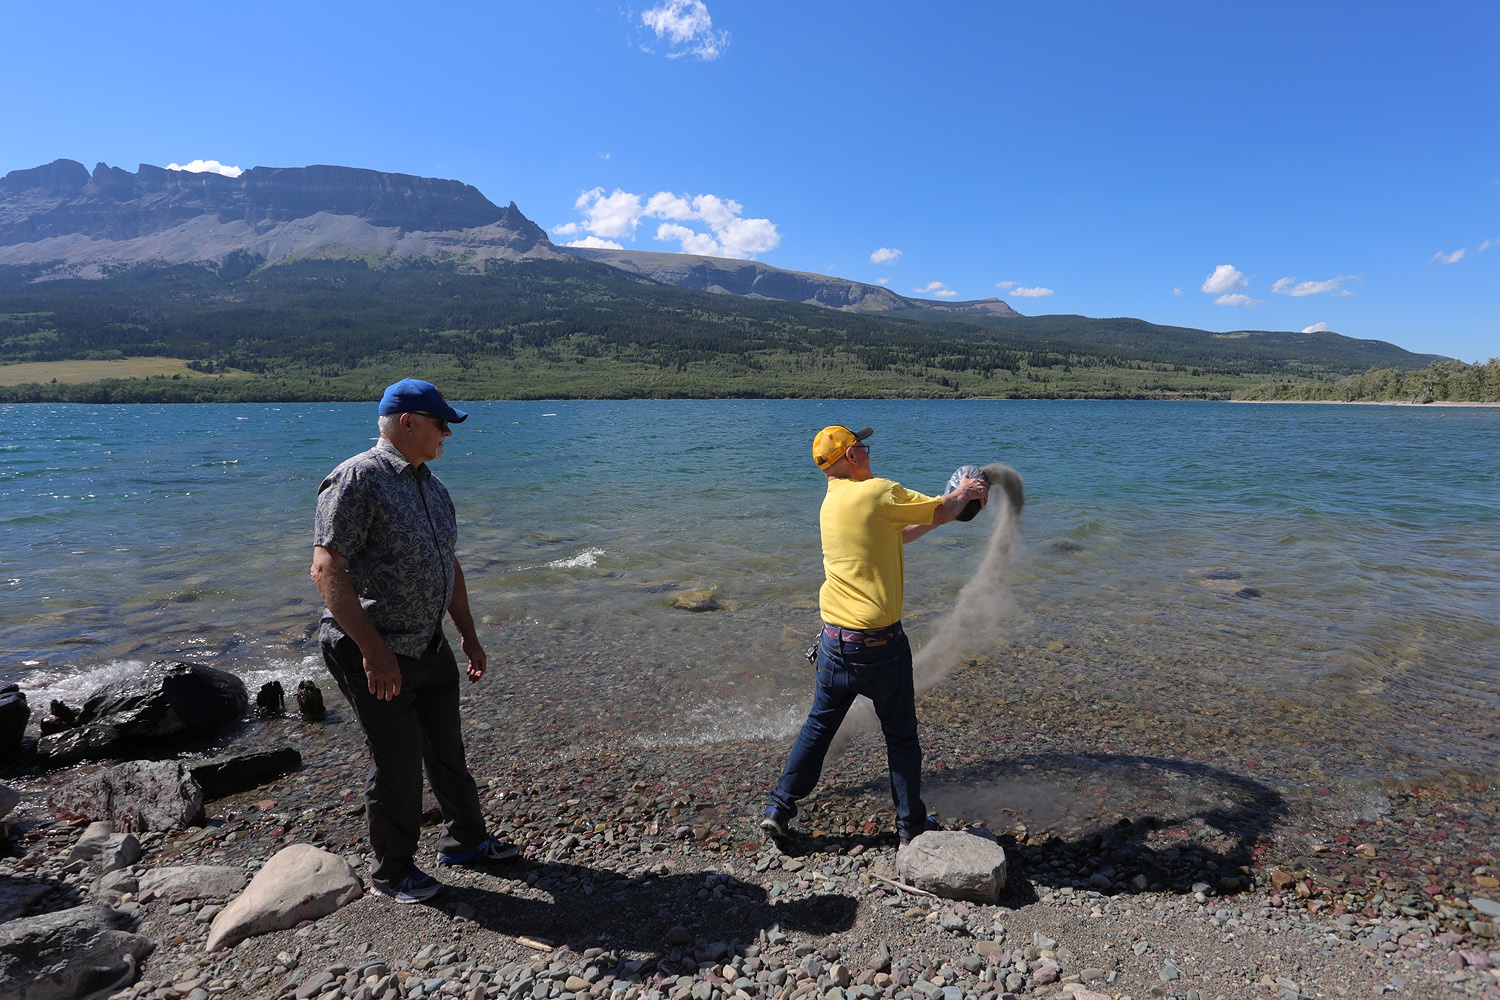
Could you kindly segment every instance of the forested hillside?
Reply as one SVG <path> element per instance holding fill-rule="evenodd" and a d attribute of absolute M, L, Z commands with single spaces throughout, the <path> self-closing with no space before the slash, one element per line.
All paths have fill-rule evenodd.
<path fill-rule="evenodd" d="M 442 382 L 454 398 L 801 396 L 1221 397 L 1266 381 L 1330 380 L 1378 365 L 1420 367 L 1432 360 L 1382 343 L 1340 337 L 1249 332 L 1219 335 L 1134 321 L 1051 316 L 941 322 L 850 314 L 799 304 L 697 292 L 650 282 L 609 267 L 580 260 L 489 262 L 480 274 L 428 259 L 377 268 L 360 259 L 315 259 L 263 268 L 260 258 L 238 253 L 212 269 L 198 265 L 134 269 L 103 280 L 29 281 L 33 275 L 19 268 L 0 269 L 0 384 L 0 400 L 143 400 L 362 399 L 397 376 L 418 373 Z M 173 359 L 181 370 L 148 378 L 69 378 L 5 379 L 6 365 L 42 366 L 129 358 Z"/>

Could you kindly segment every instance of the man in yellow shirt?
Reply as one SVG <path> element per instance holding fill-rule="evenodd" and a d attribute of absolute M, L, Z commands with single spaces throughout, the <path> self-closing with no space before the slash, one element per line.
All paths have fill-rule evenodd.
<path fill-rule="evenodd" d="M 866 438 L 872 434 L 871 427 L 855 432 L 839 424 L 819 431 L 812 444 L 813 459 L 828 479 L 820 516 L 825 579 L 820 591 L 820 611 L 824 624 L 816 659 L 817 677 L 813 705 L 768 801 L 760 827 L 768 837 L 783 838 L 797 811 L 797 801 L 809 794 L 818 782 L 827 750 L 856 696 L 863 694 L 872 700 L 884 734 L 899 836 L 903 845 L 927 829 L 927 812 L 920 795 L 921 752 L 917 731 L 911 649 L 901 623 L 904 586 L 904 544 L 957 517 L 972 498 L 987 502 L 988 483 L 982 478 L 962 478 L 957 488 L 940 497 L 929 497 L 873 474 Z"/>

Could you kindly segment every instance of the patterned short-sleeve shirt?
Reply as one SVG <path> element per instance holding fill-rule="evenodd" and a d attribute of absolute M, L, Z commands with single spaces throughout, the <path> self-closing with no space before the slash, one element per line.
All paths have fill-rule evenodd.
<path fill-rule="evenodd" d="M 436 633 L 452 597 L 457 530 L 455 510 L 447 489 L 425 464 L 412 466 L 390 442 L 380 439 L 373 448 L 343 462 L 326 477 L 319 488 L 314 542 L 348 559 L 348 571 L 363 608 L 394 654 L 419 657 Z M 326 607 L 322 619 L 321 639 L 334 643 L 345 635 Z"/>

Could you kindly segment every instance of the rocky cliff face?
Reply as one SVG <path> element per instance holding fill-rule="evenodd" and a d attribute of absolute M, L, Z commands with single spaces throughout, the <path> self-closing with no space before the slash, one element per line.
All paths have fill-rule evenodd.
<path fill-rule="evenodd" d="M 11 172 L 0 179 L 0 263 L 52 264 L 59 273 L 87 276 L 113 265 L 212 261 L 242 249 L 274 260 L 336 248 L 411 257 L 443 252 L 470 259 L 556 255 L 544 232 L 512 205 L 496 207 L 475 188 L 459 182 L 337 166 L 286 168 L 255 167 L 237 177 L 170 170 L 144 164 L 134 173 L 101 163 L 91 173 L 76 161 L 59 160 L 45 166 Z"/>
<path fill-rule="evenodd" d="M 986 316 L 1017 316 L 1002 300 L 942 304 L 903 297 L 881 286 L 772 267 L 758 262 L 681 254 L 554 247 L 543 230 L 522 214 L 513 202 L 501 209 L 463 182 L 328 165 L 292 168 L 254 167 L 237 177 L 172 170 L 144 164 L 135 173 L 101 163 L 91 172 L 76 161 L 63 159 L 0 176 L 0 265 L 26 265 L 38 270 L 38 278 L 101 278 L 128 267 L 188 263 L 212 264 L 240 251 L 274 262 L 311 256 L 361 256 L 388 262 L 434 257 L 474 266 L 487 260 L 556 259 L 564 252 L 664 283 L 697 290 L 811 304 L 855 312 L 892 312 L 917 309 Z"/>

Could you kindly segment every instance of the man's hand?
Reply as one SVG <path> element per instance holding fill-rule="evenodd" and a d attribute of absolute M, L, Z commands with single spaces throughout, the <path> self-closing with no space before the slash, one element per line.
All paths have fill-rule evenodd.
<path fill-rule="evenodd" d="M 378 699 L 390 701 L 400 694 L 402 679 L 398 661 L 382 641 L 377 652 L 363 654 L 363 663 L 367 678 L 368 691 Z"/>
<path fill-rule="evenodd" d="M 487 655 L 476 637 L 461 637 L 461 647 L 467 659 L 467 672 L 471 683 L 479 681 L 483 676 L 487 668 Z"/>
<path fill-rule="evenodd" d="M 981 502 L 981 508 L 987 505 L 989 482 L 983 478 L 963 476 L 955 492 L 961 495 L 964 502 L 960 509 L 970 500 L 977 499 Z"/>

